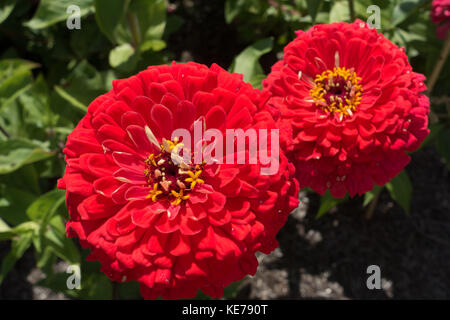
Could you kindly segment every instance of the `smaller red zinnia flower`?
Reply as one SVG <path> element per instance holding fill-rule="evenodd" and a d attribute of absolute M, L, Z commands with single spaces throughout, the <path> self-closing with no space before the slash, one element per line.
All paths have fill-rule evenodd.
<path fill-rule="evenodd" d="M 322 195 L 328 188 L 334 197 L 343 197 L 348 191 L 351 196 L 364 193 L 372 189 L 374 184 L 383 185 L 399 173 L 411 159 L 406 153 L 415 150 L 428 134 L 427 123 L 429 104 L 427 97 L 419 93 L 425 90 L 424 76 L 413 72 L 404 51 L 362 21 L 351 23 L 335 23 L 328 25 L 316 25 L 306 32 L 298 31 L 295 39 L 285 47 L 283 59 L 274 65 L 268 77 L 263 83 L 265 90 L 272 94 L 267 104 L 269 110 L 279 110 L 278 124 L 283 143 L 296 167 L 296 174 L 301 187 L 310 187 Z"/>
<path fill-rule="evenodd" d="M 446 38 L 448 30 L 450 29 L 450 0 L 435 0 L 432 2 L 431 17 L 432 22 L 436 24 L 436 34 L 439 38 L 443 40 Z"/>
<path fill-rule="evenodd" d="M 194 130 L 196 121 L 200 122 L 205 129 L 214 129 L 220 132 L 233 128 L 275 128 L 275 123 L 268 112 L 259 110 L 262 100 L 261 92 L 242 81 L 242 76 L 228 73 L 215 64 L 210 68 L 196 63 L 174 64 L 170 65 L 153 66 L 127 79 L 113 81 L 113 90 L 95 99 L 90 105 L 87 114 L 68 137 L 65 152 L 67 165 L 64 177 L 59 182 L 58 186 L 67 190 L 66 202 L 71 216 L 67 226 L 68 237 L 79 237 L 82 246 L 91 249 L 90 260 L 99 260 L 106 275 L 114 281 L 139 281 L 144 298 L 152 299 L 160 296 L 170 299 L 194 297 L 199 288 L 212 297 L 220 297 L 224 286 L 256 272 L 257 262 L 255 255 L 257 251 L 268 253 L 277 246 L 276 234 L 286 221 L 288 215 L 297 205 L 298 183 L 292 178 L 294 167 L 280 154 L 279 170 L 272 175 L 262 175 L 260 170 L 265 164 L 245 164 L 189 163 L 170 155 L 185 142 L 171 137 L 175 129 Z"/>

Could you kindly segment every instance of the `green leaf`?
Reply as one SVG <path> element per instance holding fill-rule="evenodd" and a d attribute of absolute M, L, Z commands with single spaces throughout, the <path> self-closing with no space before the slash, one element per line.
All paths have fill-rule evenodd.
<path fill-rule="evenodd" d="M 273 38 L 266 38 L 261 40 L 260 40 L 243 50 L 234 60 L 230 68 L 230 72 L 234 72 L 243 74 L 243 79 L 247 82 L 251 81 L 254 77 L 262 73 L 262 69 L 258 61 L 260 57 L 271 50 L 273 46 Z"/>
<path fill-rule="evenodd" d="M 440 154 L 444 159 L 448 168 L 450 169 L 450 128 L 446 128 L 446 129 L 441 131 L 435 138 L 435 142 L 436 148 Z"/>
<path fill-rule="evenodd" d="M 46 223 L 51 219 L 60 205 L 64 202 L 65 198 L 65 191 L 63 190 L 55 189 L 41 196 L 31 204 L 28 208 L 26 212 L 30 219 L 36 221 L 40 221 L 42 222 L 41 226 L 45 227 Z"/>
<path fill-rule="evenodd" d="M 128 62 L 131 61 L 131 57 L 135 54 L 135 49 L 129 44 L 123 44 L 121 45 L 116 47 L 110 51 L 109 58 L 109 62 L 111 66 L 111 67 L 115 68 Z"/>
<path fill-rule="evenodd" d="M 427 3 L 428 0 L 408 0 L 406 1 L 402 1 L 397 4 L 394 8 L 391 19 L 392 27 L 396 26 L 404 21 L 414 12 L 421 6 L 426 3 Z"/>
<path fill-rule="evenodd" d="M 148 51 L 146 50 L 151 50 L 155 52 L 161 51 L 162 50 L 166 47 L 166 43 L 162 40 L 155 39 L 153 40 L 147 40 L 141 44 L 140 48 L 141 52 Z"/>
<path fill-rule="evenodd" d="M 263 73 L 259 74 L 256 74 L 250 79 L 249 83 L 255 88 L 262 90 L 262 81 L 268 77 Z"/>
<path fill-rule="evenodd" d="M 374 198 L 374 197 L 382 191 L 383 187 L 377 186 L 379 185 L 374 185 L 374 188 L 370 191 L 365 193 L 364 198 L 363 205 L 364 207 L 368 205 Z"/>
<path fill-rule="evenodd" d="M 43 235 L 42 239 L 43 247 L 49 248 L 60 258 L 64 260 L 70 264 L 80 264 L 80 254 L 78 250 L 71 239 L 66 236 L 66 231 L 65 226 L 60 216 L 54 216 L 49 223 L 49 227 L 43 230 Z"/>
<path fill-rule="evenodd" d="M 405 170 L 404 170 L 388 183 L 387 182 L 386 187 L 390 194 L 393 200 L 395 200 L 405 211 L 408 215 L 410 212 L 410 204 L 412 192 L 412 187 L 410 179 Z"/>
<path fill-rule="evenodd" d="M 343 1 L 335 1 L 332 6 L 329 17 L 330 23 L 337 22 L 346 22 L 350 20 L 350 13 L 349 9 L 348 2 L 347 0 Z"/>
<path fill-rule="evenodd" d="M 88 107 L 71 95 L 65 90 L 61 87 L 56 85 L 54 88 L 55 92 L 62 98 L 68 102 L 79 111 L 84 114 L 87 113 Z"/>
<path fill-rule="evenodd" d="M 16 2 L 16 0 L 1 0 L 0 3 L 0 24 L 5 20 L 7 19 L 10 14 L 13 10 L 15 6 Z"/>
<path fill-rule="evenodd" d="M 438 123 L 429 124 L 430 133 L 428 135 L 417 150 L 418 150 L 430 144 L 431 143 L 435 142 L 437 138 L 440 134 L 445 128 L 445 124 L 443 123 L 438 122 Z"/>
<path fill-rule="evenodd" d="M 30 88 L 33 80 L 32 76 L 31 69 L 37 67 L 37 64 L 27 61 L 18 59 L 6 59 L 0 61 L 0 110 L 6 105 L 16 98 L 22 93 Z"/>
<path fill-rule="evenodd" d="M 112 43 L 117 43 L 115 32 L 117 27 L 122 20 L 129 4 L 129 0 L 95 0 L 95 14 L 97 23 L 100 29 L 108 38 Z"/>
<path fill-rule="evenodd" d="M 238 295 L 238 290 L 243 280 L 239 280 L 239 281 L 232 282 L 231 284 L 224 288 L 223 293 L 223 297 L 226 299 L 236 299 L 237 293 Z"/>
<path fill-rule="evenodd" d="M 28 232 L 23 234 L 18 238 L 12 240 L 12 244 L 11 249 L 7 256 L 3 260 L 1 267 L 0 274 L 0 284 L 2 283 L 5 277 L 8 273 L 14 266 L 17 261 L 21 258 L 26 250 L 30 247 L 32 240 L 32 233 Z"/>
<path fill-rule="evenodd" d="M 55 154 L 48 149 L 48 143 L 44 143 L 40 142 L 17 138 L 13 138 L 5 141 L 0 141 L 0 174 L 4 174 L 12 172 L 25 165 L 52 157 Z"/>
<path fill-rule="evenodd" d="M 161 39 L 163 35 L 166 23 L 166 5 L 164 0 L 155 0 L 151 1 L 145 0 L 133 0 L 129 7 L 129 14 L 133 14 L 136 16 L 138 23 L 139 31 L 141 35 L 141 39 L 142 41 L 154 39 Z"/>
<path fill-rule="evenodd" d="M 1 191 L 0 202 L 0 216 L 4 219 L 11 225 L 18 225 L 28 220 L 26 213 L 27 208 L 37 197 L 33 194 L 24 190 L 2 185 Z"/>
<path fill-rule="evenodd" d="M 226 0 L 225 3 L 225 7 L 224 11 L 225 15 L 225 20 L 227 24 L 230 24 L 234 19 L 241 11 L 246 2 L 245 0 Z"/>
<path fill-rule="evenodd" d="M 67 8 L 72 5 L 77 5 L 80 9 L 80 17 L 84 16 L 94 11 L 94 7 L 93 0 L 41 0 L 38 9 L 31 20 L 25 23 L 24 25 L 32 29 L 39 29 L 46 28 L 50 26 L 65 20 L 71 16 L 71 12 L 67 13 Z"/>
<path fill-rule="evenodd" d="M 77 64 L 70 74 L 59 86 L 63 91 L 59 90 L 59 94 L 65 94 L 65 100 L 75 104 L 73 106 L 77 107 L 85 113 L 87 104 L 88 105 L 98 96 L 106 92 L 105 80 L 101 73 L 97 71 L 94 67 L 85 60 L 83 60 Z"/>
<path fill-rule="evenodd" d="M 320 7 L 322 4 L 323 0 L 307 0 L 306 3 L 307 1 L 308 12 L 312 19 L 313 24 L 314 23 L 318 12 Z"/>
<path fill-rule="evenodd" d="M 43 128 L 48 128 L 53 120 L 54 116 L 51 114 L 48 97 L 49 93 L 46 81 L 41 74 L 36 80 L 28 90 L 19 96 L 19 101 L 23 108 L 24 112 L 24 122 L 35 125 L 36 127 Z"/>
<path fill-rule="evenodd" d="M 0 241 L 6 240 L 11 238 L 14 234 L 12 231 L 12 230 L 4 220 L 0 218 Z"/>
<path fill-rule="evenodd" d="M 343 202 L 346 201 L 347 197 L 343 198 L 334 198 L 328 190 L 327 190 L 325 194 L 321 196 L 319 209 L 316 215 L 316 219 L 320 218 L 327 213 L 334 207 Z"/>

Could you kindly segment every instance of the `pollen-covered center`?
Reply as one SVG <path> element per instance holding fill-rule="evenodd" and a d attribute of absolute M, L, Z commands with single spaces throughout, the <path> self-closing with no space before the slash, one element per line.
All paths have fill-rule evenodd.
<path fill-rule="evenodd" d="M 340 120 L 345 116 L 352 116 L 360 103 L 362 93 L 361 78 L 357 76 L 353 69 L 354 68 L 348 69 L 344 67 L 334 67 L 334 70 L 327 70 L 316 76 L 314 81 L 315 85 L 310 91 L 311 96 L 315 102 L 316 106 L 321 108 L 325 112 L 337 115 Z"/>
<path fill-rule="evenodd" d="M 147 197 L 155 202 L 161 199 L 168 199 L 172 205 L 178 205 L 185 200 L 189 199 L 191 191 L 199 184 L 205 182 L 201 179 L 202 171 L 202 165 L 186 164 L 181 157 L 177 157 L 175 162 L 171 154 L 178 151 L 177 149 L 183 147 L 183 144 L 178 142 L 178 139 L 174 139 L 174 141 L 164 140 L 161 146 L 161 151 L 157 154 L 150 154 L 145 161 L 146 167 L 144 172 L 151 189 Z"/>

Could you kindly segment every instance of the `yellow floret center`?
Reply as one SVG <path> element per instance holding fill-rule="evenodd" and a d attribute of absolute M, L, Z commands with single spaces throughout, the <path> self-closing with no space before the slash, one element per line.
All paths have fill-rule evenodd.
<path fill-rule="evenodd" d="M 361 102 L 362 94 L 361 78 L 354 72 L 353 68 L 349 69 L 342 67 L 334 67 L 333 70 L 327 70 L 316 76 L 314 82 L 314 87 L 310 90 L 310 94 L 314 101 L 317 107 L 321 108 L 324 112 L 332 114 L 337 114 L 341 120 L 343 116 L 352 116 Z"/>

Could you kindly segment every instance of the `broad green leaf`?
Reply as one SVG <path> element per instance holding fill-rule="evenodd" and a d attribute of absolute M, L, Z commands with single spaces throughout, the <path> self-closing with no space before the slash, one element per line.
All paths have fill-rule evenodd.
<path fill-rule="evenodd" d="M 105 79 L 100 72 L 85 60 L 83 60 L 77 64 L 70 74 L 59 86 L 60 89 L 58 94 L 64 95 L 65 99 L 81 110 L 85 113 L 87 104 L 88 105 L 97 97 L 102 94 L 106 93 Z"/>
<path fill-rule="evenodd" d="M 129 0 L 95 0 L 95 14 L 97 23 L 100 29 L 108 38 L 112 43 L 117 43 L 115 33 L 116 28 L 120 24 L 129 4 Z"/>
<path fill-rule="evenodd" d="M 26 216 L 26 209 L 37 197 L 33 194 L 24 190 L 2 185 L 0 189 L 0 217 L 4 219 L 8 224 L 15 226 L 30 219 Z"/>
<path fill-rule="evenodd" d="M 61 87 L 59 86 L 54 86 L 54 89 L 57 94 L 62 98 L 68 102 L 69 102 L 71 106 L 75 107 L 76 109 L 84 114 L 86 113 L 88 109 L 86 105 L 85 105 L 74 97 Z"/>
<path fill-rule="evenodd" d="M 31 70 L 32 69 L 38 66 L 36 64 L 28 61 L 16 59 L 6 59 L 0 61 L 0 110 L 7 104 L 16 98 L 22 93 L 30 88 L 33 80 Z"/>
<path fill-rule="evenodd" d="M 1 0 L 0 3 L 0 24 L 5 20 L 7 19 L 10 14 L 13 10 L 15 6 L 16 2 L 16 0 Z"/>
<path fill-rule="evenodd" d="M 155 39 L 153 40 L 147 40 L 141 44 L 140 48 L 141 52 L 148 51 L 146 50 L 151 50 L 155 52 L 163 50 L 166 46 L 166 43 L 162 40 Z"/>
<path fill-rule="evenodd" d="M 405 170 L 404 170 L 388 183 L 387 182 L 386 187 L 390 194 L 393 200 L 395 200 L 405 211 L 408 215 L 410 212 L 410 204 L 412 191 L 412 187 L 410 179 Z"/>
<path fill-rule="evenodd" d="M 441 131 L 435 138 L 435 144 L 437 149 L 440 154 L 444 159 L 448 168 L 450 169 L 450 129 L 446 127 L 446 129 Z"/>
<path fill-rule="evenodd" d="M 141 35 L 141 41 L 149 40 L 154 39 L 161 39 L 164 32 L 165 27 L 166 23 L 166 13 L 167 9 L 164 0 L 155 0 L 151 1 L 145 0 L 134 0 L 130 3 L 129 10 L 129 14 L 135 15 L 138 23 L 139 32 Z"/>
<path fill-rule="evenodd" d="M 30 232 L 22 234 L 19 238 L 12 240 L 11 250 L 8 254 L 3 260 L 1 265 L 0 276 L 0 284 L 2 283 L 5 277 L 8 273 L 14 266 L 17 261 L 22 257 L 24 253 L 31 245 L 32 239 L 33 234 Z"/>
<path fill-rule="evenodd" d="M 113 284 L 108 278 L 107 276 L 100 272 L 96 272 L 98 273 L 93 273 L 83 277 L 83 273 L 82 272 L 81 285 L 81 292 L 78 293 L 78 297 L 81 299 L 94 300 L 112 300 L 112 288 Z"/>
<path fill-rule="evenodd" d="M 36 221 L 38 220 L 42 222 L 42 226 L 45 226 L 47 221 L 52 218 L 59 206 L 64 202 L 65 198 L 65 190 L 54 189 L 41 196 L 29 206 L 26 213 L 32 220 Z"/>
<path fill-rule="evenodd" d="M 396 26 L 401 23 L 405 20 L 414 12 L 421 6 L 426 3 L 427 3 L 428 0 L 407 0 L 405 1 L 401 1 L 395 6 L 392 14 L 392 18 L 391 20 L 392 26 Z"/>
<path fill-rule="evenodd" d="M 14 234 L 12 231 L 11 227 L 2 219 L 0 217 L 0 241 L 10 239 Z"/>
<path fill-rule="evenodd" d="M 261 90 L 262 88 L 262 81 L 268 77 L 264 74 L 263 73 L 259 74 L 256 74 L 251 78 L 249 82 L 253 87 Z"/>
<path fill-rule="evenodd" d="M 226 287 L 224 288 L 223 293 L 223 297 L 226 299 L 235 299 L 238 293 L 238 290 L 241 284 L 242 284 L 242 280 L 238 280 L 240 281 L 236 281 L 230 284 Z"/>
<path fill-rule="evenodd" d="M 23 139 L 15 138 L 4 141 L 0 141 L 0 174 L 6 174 L 16 170 L 24 165 L 43 160 L 53 156 L 55 154 L 48 149 L 48 143 L 45 143 Z"/>
<path fill-rule="evenodd" d="M 67 11 L 68 7 L 72 5 L 78 6 L 80 10 L 80 17 L 84 16 L 94 11 L 94 7 L 93 0 L 41 0 L 38 9 L 35 14 L 31 20 L 25 23 L 25 27 L 26 26 L 32 29 L 39 29 L 46 28 L 52 25 L 60 22 L 65 20 L 71 16 L 71 12 Z M 81 23 L 81 31 L 82 29 L 82 21 Z"/>
<path fill-rule="evenodd" d="M 332 7 L 330 11 L 329 20 L 330 23 L 337 22 L 348 22 L 350 19 L 350 13 L 349 9 L 348 2 L 347 0 L 342 0 L 340 1 L 334 1 Z"/>
<path fill-rule="evenodd" d="M 306 3 L 307 1 L 308 12 L 311 17 L 313 22 L 315 21 L 316 17 L 320 7 L 322 4 L 323 0 L 307 0 Z"/>
<path fill-rule="evenodd" d="M 258 61 L 260 57 L 271 50 L 273 46 L 273 38 L 266 38 L 261 40 L 260 40 L 243 50 L 234 60 L 230 68 L 230 72 L 240 73 L 244 75 L 243 76 L 244 81 L 248 82 L 252 80 L 254 76 L 262 73 L 262 69 Z"/>
<path fill-rule="evenodd" d="M 107 276 L 99 271 L 101 263 L 92 261 L 88 262 L 83 261 L 83 263 L 80 268 L 81 274 L 81 288 L 71 290 L 67 288 L 67 278 L 73 274 L 71 273 L 61 273 L 51 274 L 46 278 L 39 282 L 38 285 L 47 287 L 57 292 L 62 292 L 69 297 L 80 299 L 96 299 L 105 300 L 112 299 L 112 283 Z"/>
<path fill-rule="evenodd" d="M 24 122 L 32 124 L 40 128 L 47 128 L 51 126 L 51 123 L 54 117 L 51 113 L 50 109 L 48 96 L 49 92 L 46 81 L 40 74 L 36 80 L 28 90 L 19 96 L 19 101 L 23 108 L 24 112 Z"/>
<path fill-rule="evenodd" d="M 347 197 L 343 198 L 334 198 L 328 190 L 327 190 L 325 194 L 321 196 L 319 209 L 316 215 L 316 219 L 320 218 L 327 213 L 334 207 L 343 202 L 346 201 Z"/>
<path fill-rule="evenodd" d="M 226 0 L 225 3 L 225 7 L 224 11 L 225 15 L 225 19 L 228 24 L 230 24 L 234 19 L 242 10 L 243 8 L 246 4 L 246 0 Z"/>
<path fill-rule="evenodd" d="M 110 51 L 109 58 L 109 62 L 111 66 L 111 67 L 115 68 L 126 63 L 130 61 L 132 57 L 135 53 L 135 49 L 129 44 L 125 44 L 118 46 Z"/>
<path fill-rule="evenodd" d="M 24 166 L 19 169 L 5 175 L 0 175 L 0 186 L 5 186 L 5 189 L 9 189 L 13 188 L 21 190 L 30 193 L 34 195 L 38 195 L 42 192 L 39 183 L 39 175 L 33 163 L 28 165 Z M 0 190 L 0 196 L 2 193 Z"/>
<path fill-rule="evenodd" d="M 66 236 L 66 232 L 65 227 L 60 216 L 55 216 L 50 220 L 49 227 L 43 230 L 43 236 L 42 240 L 43 247 L 47 247 L 51 248 L 54 253 L 60 258 L 64 260 L 70 264 L 80 264 L 80 254 L 78 250 L 71 239 Z"/>

